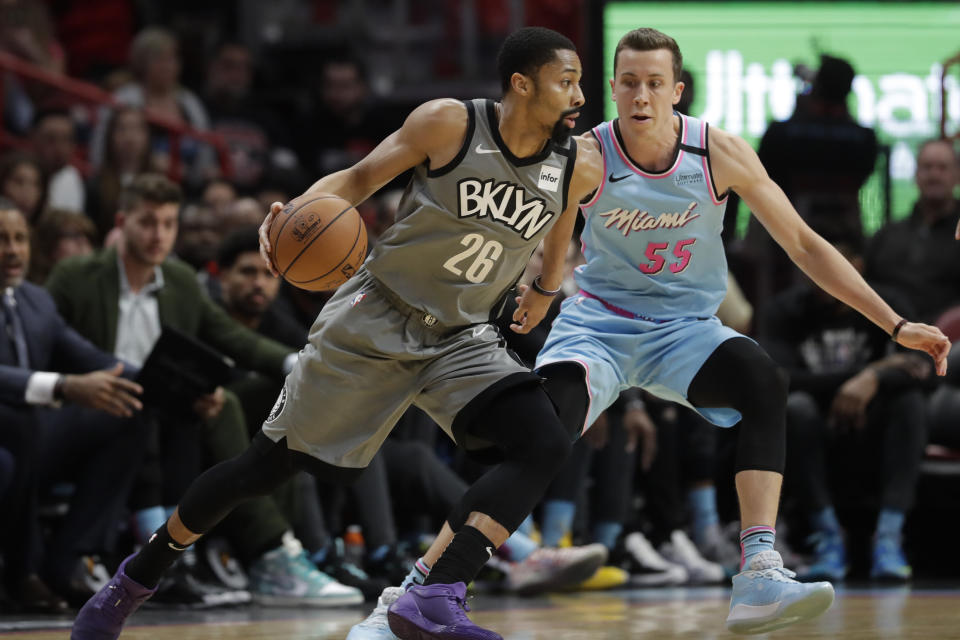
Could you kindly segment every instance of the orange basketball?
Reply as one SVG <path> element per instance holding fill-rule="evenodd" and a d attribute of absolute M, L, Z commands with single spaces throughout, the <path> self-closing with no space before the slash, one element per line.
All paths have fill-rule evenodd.
<path fill-rule="evenodd" d="M 274 264 L 283 277 L 290 283 L 302 289 L 316 291 L 336 289 L 357 271 L 366 257 L 367 237 L 364 222 L 357 211 L 350 203 L 335 195 L 324 193 L 310 193 L 291 200 L 273 220 L 269 234 Z"/>

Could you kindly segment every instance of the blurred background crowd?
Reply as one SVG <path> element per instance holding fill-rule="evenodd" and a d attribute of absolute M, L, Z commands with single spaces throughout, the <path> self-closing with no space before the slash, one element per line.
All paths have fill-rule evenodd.
<path fill-rule="evenodd" d="M 580 123 L 603 118 L 602 2 L 545 0 L 470 2 L 375 0 L 276 0 L 270 3 L 121 0 L 0 0 L 0 321 L 0 611 L 62 612 L 83 602 L 106 581 L 118 561 L 162 524 L 193 477 L 243 450 L 275 402 L 290 362 L 330 294 L 302 291 L 272 277 L 258 255 L 257 228 L 272 201 L 289 201 L 321 176 L 354 163 L 399 125 L 412 106 L 432 97 L 498 97 L 492 59 L 504 35 L 525 24 L 547 25 L 571 37 L 580 47 L 589 104 Z M 724 233 L 730 259 L 730 290 L 719 314 L 724 322 L 758 340 L 789 375 L 788 460 L 779 540 L 787 563 L 805 578 L 909 580 L 915 576 L 960 579 L 960 564 L 942 550 L 956 547 L 941 515 L 960 507 L 960 361 L 939 381 L 928 358 L 901 351 L 878 329 L 807 282 L 758 224 L 738 225 L 739 203 L 731 197 Z M 716 429 L 688 410 L 632 389 L 589 430 L 538 509 L 491 561 L 478 586 L 517 592 L 723 583 L 739 562 L 732 459 L 738 431 Z M 304 474 L 274 494 L 243 505 L 180 562 L 152 601 L 158 606 L 329 605 L 324 595 L 291 588 L 290 575 L 319 587 L 337 580 L 347 593 L 374 599 L 387 584 L 398 584 L 481 465 L 460 455 L 422 412 L 409 410 L 366 472 L 350 488 L 327 486 Z M 862 197 L 864 186 L 889 159 L 887 143 L 848 109 L 858 72 L 848 59 L 823 53 L 811 67 L 795 67 L 793 112 L 768 124 L 758 142 L 759 157 L 805 219 L 844 254 L 893 307 L 910 320 L 937 323 L 954 339 L 960 336 L 960 247 L 956 240 L 960 170 L 955 141 L 931 134 L 910 151 L 917 197 L 902 211 Z M 139 395 L 138 374 L 168 327 L 230 358 L 229 380 L 183 404 Z M 404 184 L 402 177 L 359 206 L 372 242 L 391 224 Z M 532 364 L 552 318 L 526 337 L 511 333 L 509 305 L 502 316 L 503 334 L 521 357 Z M 599 544 L 608 560 L 585 584 L 564 582 L 564 569 L 598 557 Z M 564 295 L 576 294 L 572 273 L 580 258 L 577 241 L 571 244 Z M 695 105 L 695 76 L 687 72 L 681 113 Z M 522 281 L 538 274 L 536 254 Z"/>

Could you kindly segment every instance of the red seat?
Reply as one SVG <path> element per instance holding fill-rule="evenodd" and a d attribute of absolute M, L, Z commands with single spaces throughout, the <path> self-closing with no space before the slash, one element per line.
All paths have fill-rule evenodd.
<path fill-rule="evenodd" d="M 942 313 L 937 319 L 935 325 L 942 330 L 952 342 L 960 341 L 960 306 L 955 306 Z"/>

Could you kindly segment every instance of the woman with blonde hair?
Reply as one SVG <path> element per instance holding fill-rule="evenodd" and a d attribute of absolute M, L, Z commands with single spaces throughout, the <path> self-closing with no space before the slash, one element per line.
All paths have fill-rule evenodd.
<path fill-rule="evenodd" d="M 209 129 L 209 117 L 203 104 L 194 93 L 180 84 L 181 63 L 176 38 L 166 29 L 152 27 L 139 32 L 131 46 L 129 64 L 135 80 L 115 91 L 114 96 L 122 105 L 141 107 L 151 115 L 160 117 L 173 124 L 180 124 L 204 131 Z M 214 157 L 210 148 L 185 136 L 179 141 L 186 181 L 194 183 L 201 182 L 215 174 Z M 94 132 L 91 147 L 91 158 L 95 167 L 101 166 L 105 159 L 107 114 L 102 112 Z M 161 132 L 152 138 L 152 147 L 157 154 L 168 155 L 170 151 L 166 132 Z"/>

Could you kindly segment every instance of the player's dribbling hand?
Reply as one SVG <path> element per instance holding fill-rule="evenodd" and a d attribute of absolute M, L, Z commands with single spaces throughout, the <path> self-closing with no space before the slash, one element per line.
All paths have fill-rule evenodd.
<path fill-rule="evenodd" d="M 518 306 L 513 315 L 514 324 L 509 325 L 512 331 L 521 334 L 527 334 L 541 322 L 548 310 L 553 298 L 539 294 L 532 289 L 525 285 L 519 285 L 518 290 L 521 295 L 515 298 Z"/>
<path fill-rule="evenodd" d="M 279 202 L 272 203 L 269 211 L 264 221 L 259 228 L 259 233 L 260 255 L 271 272 L 276 277 L 280 275 L 274 264 L 271 256 L 272 250 L 269 238 L 269 232 L 273 221 L 283 208 L 283 204 Z"/>
<path fill-rule="evenodd" d="M 947 371 L 947 357 L 951 348 L 951 343 L 939 328 L 927 324 L 907 322 L 900 330 L 897 337 L 897 343 L 903 346 L 928 353 L 933 359 L 935 363 L 937 375 L 944 376 Z"/>

